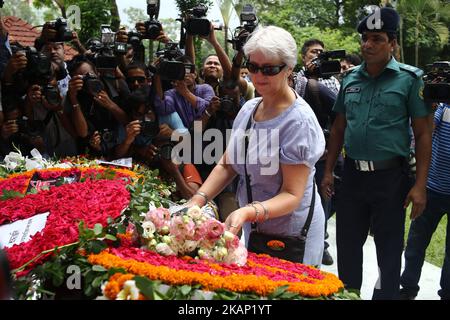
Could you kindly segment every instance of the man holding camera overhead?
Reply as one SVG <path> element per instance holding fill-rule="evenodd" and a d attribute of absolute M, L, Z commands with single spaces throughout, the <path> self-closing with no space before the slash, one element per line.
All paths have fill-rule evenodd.
<path fill-rule="evenodd" d="M 393 56 L 397 43 L 397 30 L 400 18 L 395 9 L 384 7 L 376 10 L 359 24 L 358 31 L 361 35 L 361 51 L 365 62 L 345 75 L 338 97 L 333 109 L 337 114 L 331 132 L 324 177 L 322 181 L 322 192 L 329 198 L 333 193 L 333 169 L 343 145 L 345 144 L 346 156 L 342 181 L 341 193 L 337 208 L 336 225 L 338 268 L 339 276 L 347 288 L 360 290 L 362 282 L 363 247 L 370 229 L 373 233 L 376 246 L 379 275 L 373 294 L 373 299 L 398 299 L 402 252 L 404 239 L 405 213 L 407 207 L 412 203 L 411 219 L 416 219 L 422 212 L 426 203 L 426 183 L 431 153 L 430 109 L 424 103 L 422 92 L 424 86 L 420 69 L 397 62 Z M 408 158 L 410 150 L 410 120 L 414 131 L 417 165 L 415 185 L 410 185 Z"/>
<path fill-rule="evenodd" d="M 324 85 L 333 92 L 337 94 L 340 88 L 340 83 L 336 78 L 332 76 L 328 78 L 324 78 L 320 76 L 317 64 L 320 58 L 319 57 L 324 51 L 325 46 L 321 40 L 315 39 L 310 39 L 305 41 L 301 49 L 302 59 L 304 66 L 297 75 L 297 77 L 301 76 L 305 76 L 309 79 L 313 79 L 317 80 Z"/>

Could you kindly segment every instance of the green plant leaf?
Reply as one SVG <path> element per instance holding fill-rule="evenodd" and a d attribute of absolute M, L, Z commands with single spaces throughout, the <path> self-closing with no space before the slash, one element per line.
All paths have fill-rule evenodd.
<path fill-rule="evenodd" d="M 98 272 L 104 272 L 108 271 L 107 269 L 100 265 L 94 265 L 93 267 L 92 265 L 92 270 Z"/>
<path fill-rule="evenodd" d="M 114 236 L 110 234 L 106 234 L 108 235 L 105 235 L 105 239 L 107 239 L 113 241 L 117 241 L 117 238 Z"/>
<path fill-rule="evenodd" d="M 103 230 L 103 226 L 99 223 L 95 224 L 95 225 L 93 230 L 95 235 L 97 236 L 101 234 Z"/>
<path fill-rule="evenodd" d="M 145 277 L 140 276 L 136 276 L 132 279 L 136 281 L 135 282 L 137 287 L 141 292 L 144 296 L 150 300 L 154 300 L 155 298 L 155 292 L 153 282 L 149 279 Z"/>

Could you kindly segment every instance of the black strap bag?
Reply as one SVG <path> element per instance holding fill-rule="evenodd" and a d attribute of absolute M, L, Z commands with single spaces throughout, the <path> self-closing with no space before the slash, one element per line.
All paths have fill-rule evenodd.
<path fill-rule="evenodd" d="M 298 237 L 296 236 L 281 236 L 257 232 L 257 223 L 252 223 L 252 229 L 249 237 L 248 246 L 249 251 L 259 254 L 267 254 L 271 256 L 297 263 L 302 263 L 303 261 L 307 236 L 313 216 L 315 203 L 315 195 L 316 191 L 315 187 L 315 183 L 313 183 L 313 190 L 311 203 L 307 219 Z M 247 172 L 247 154 L 249 142 L 249 130 L 251 126 L 252 115 L 251 113 L 246 130 L 244 151 L 245 161 L 244 169 L 245 173 L 248 203 L 253 203 L 253 198 L 250 183 L 250 178 Z"/>

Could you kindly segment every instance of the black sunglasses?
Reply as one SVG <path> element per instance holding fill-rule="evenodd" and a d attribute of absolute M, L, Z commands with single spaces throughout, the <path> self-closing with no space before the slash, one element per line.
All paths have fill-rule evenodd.
<path fill-rule="evenodd" d="M 263 66 L 261 67 L 257 65 L 250 62 L 249 61 L 246 65 L 246 66 L 250 73 L 256 73 L 260 70 L 263 75 L 270 76 L 274 76 L 280 73 L 286 66 L 286 64 L 277 65 L 273 66 Z"/>
<path fill-rule="evenodd" d="M 145 82 L 147 78 L 142 76 L 139 76 L 135 77 L 130 77 L 126 78 L 127 83 L 131 83 L 130 84 L 137 82 L 136 81 L 141 84 Z"/>

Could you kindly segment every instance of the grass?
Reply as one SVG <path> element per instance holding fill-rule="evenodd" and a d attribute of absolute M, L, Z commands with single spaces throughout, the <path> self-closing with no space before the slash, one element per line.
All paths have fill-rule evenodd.
<path fill-rule="evenodd" d="M 429 263 L 442 268 L 445 254 L 446 227 L 448 222 L 447 219 L 447 215 L 444 215 L 439 224 L 435 232 L 434 233 L 426 252 L 425 260 Z M 407 212 L 405 235 L 405 245 L 407 238 L 411 222 L 410 217 L 410 207 Z"/>

